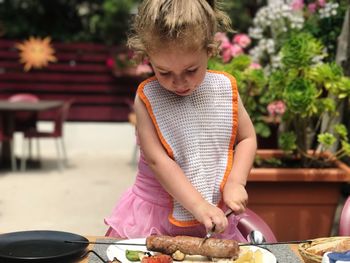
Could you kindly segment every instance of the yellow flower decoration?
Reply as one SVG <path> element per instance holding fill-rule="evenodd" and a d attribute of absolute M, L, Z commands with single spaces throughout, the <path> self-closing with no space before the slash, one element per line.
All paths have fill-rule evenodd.
<path fill-rule="evenodd" d="M 28 71 L 32 68 L 37 68 L 39 69 L 45 67 L 50 62 L 56 62 L 57 58 L 54 55 L 55 50 L 52 48 L 50 43 L 51 39 L 49 36 L 43 39 L 31 37 L 22 43 L 16 44 L 16 48 L 20 50 L 20 63 L 24 63 L 24 71 Z"/>

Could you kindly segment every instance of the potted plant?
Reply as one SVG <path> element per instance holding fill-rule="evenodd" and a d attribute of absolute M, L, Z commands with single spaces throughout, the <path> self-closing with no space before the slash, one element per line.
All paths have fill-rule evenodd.
<path fill-rule="evenodd" d="M 343 77 L 341 68 L 334 64 L 337 43 L 348 2 L 343 0 L 339 1 L 307 0 L 293 0 L 291 1 L 282 1 L 264 6 L 257 11 L 249 32 L 253 44 L 249 52 L 253 61 L 261 65 L 268 79 L 267 90 L 268 111 L 273 119 L 277 119 L 280 123 L 276 136 L 280 149 L 262 150 L 258 148 L 258 155 L 247 184 L 249 196 L 249 207 L 258 213 L 270 226 L 279 240 L 303 239 L 330 235 L 335 212 L 340 196 L 340 188 L 349 181 L 348 168 L 338 160 L 349 153 L 346 128 L 337 120 L 332 122 L 338 114 L 337 107 L 340 101 L 348 100 L 348 79 Z M 333 155 L 329 155 L 329 150 L 335 150 Z"/>
<path fill-rule="evenodd" d="M 330 235 L 336 208 L 341 194 L 340 187 L 345 183 L 350 182 L 350 169 L 343 163 L 339 161 L 342 157 L 350 155 L 350 145 L 348 139 L 348 133 L 345 125 L 332 121 L 338 114 L 337 106 L 341 100 L 348 100 L 350 93 L 350 79 L 344 76 L 341 67 L 332 62 L 324 63 L 324 47 L 322 43 L 311 35 L 304 32 L 291 34 L 282 46 L 280 51 L 281 61 L 280 69 L 273 71 L 269 77 L 268 92 L 271 100 L 283 101 L 286 107 L 282 117 L 278 136 L 278 140 L 281 151 L 258 151 L 258 161 L 251 173 L 247 187 L 249 195 L 249 206 L 267 221 L 279 240 L 304 239 L 326 236 Z M 330 153 L 331 147 L 338 144 L 336 152 Z"/>

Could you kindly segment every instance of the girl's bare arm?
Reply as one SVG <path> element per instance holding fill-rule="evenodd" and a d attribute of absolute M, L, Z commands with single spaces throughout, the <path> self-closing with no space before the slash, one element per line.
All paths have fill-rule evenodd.
<path fill-rule="evenodd" d="M 233 210 L 238 214 L 244 212 L 246 206 L 248 201 L 248 195 L 245 189 L 246 182 L 255 157 L 257 146 L 255 130 L 250 118 L 244 107 L 240 98 L 238 99 L 238 128 L 232 170 L 224 189 L 224 202 Z"/>

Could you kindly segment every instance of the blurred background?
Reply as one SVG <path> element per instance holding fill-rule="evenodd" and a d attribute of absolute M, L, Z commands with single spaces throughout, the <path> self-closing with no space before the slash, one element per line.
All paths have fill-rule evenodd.
<path fill-rule="evenodd" d="M 12 39 L 22 39 L 31 36 L 43 37 L 50 36 L 55 41 L 69 42 L 84 41 L 88 41 L 113 45 L 124 43 L 129 26 L 130 16 L 136 13 L 139 0 L 88 0 L 74 0 L 70 1 L 59 0 L 51 1 L 29 0 L 2 0 L 0 3 L 0 36 Z M 252 19 L 258 8 L 266 4 L 266 1 L 259 0 L 235 1 L 226 0 L 222 2 L 223 9 L 227 11 L 232 19 L 234 28 L 240 32 L 247 32 L 248 27 L 251 26 Z"/>

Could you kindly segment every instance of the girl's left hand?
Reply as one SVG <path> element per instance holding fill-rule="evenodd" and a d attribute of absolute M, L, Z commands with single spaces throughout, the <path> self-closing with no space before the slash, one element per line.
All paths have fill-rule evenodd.
<path fill-rule="evenodd" d="M 243 185 L 239 183 L 229 182 L 225 185 L 223 193 L 223 198 L 226 205 L 236 214 L 240 214 L 244 212 L 248 203 L 248 195 L 244 185 Z"/>

